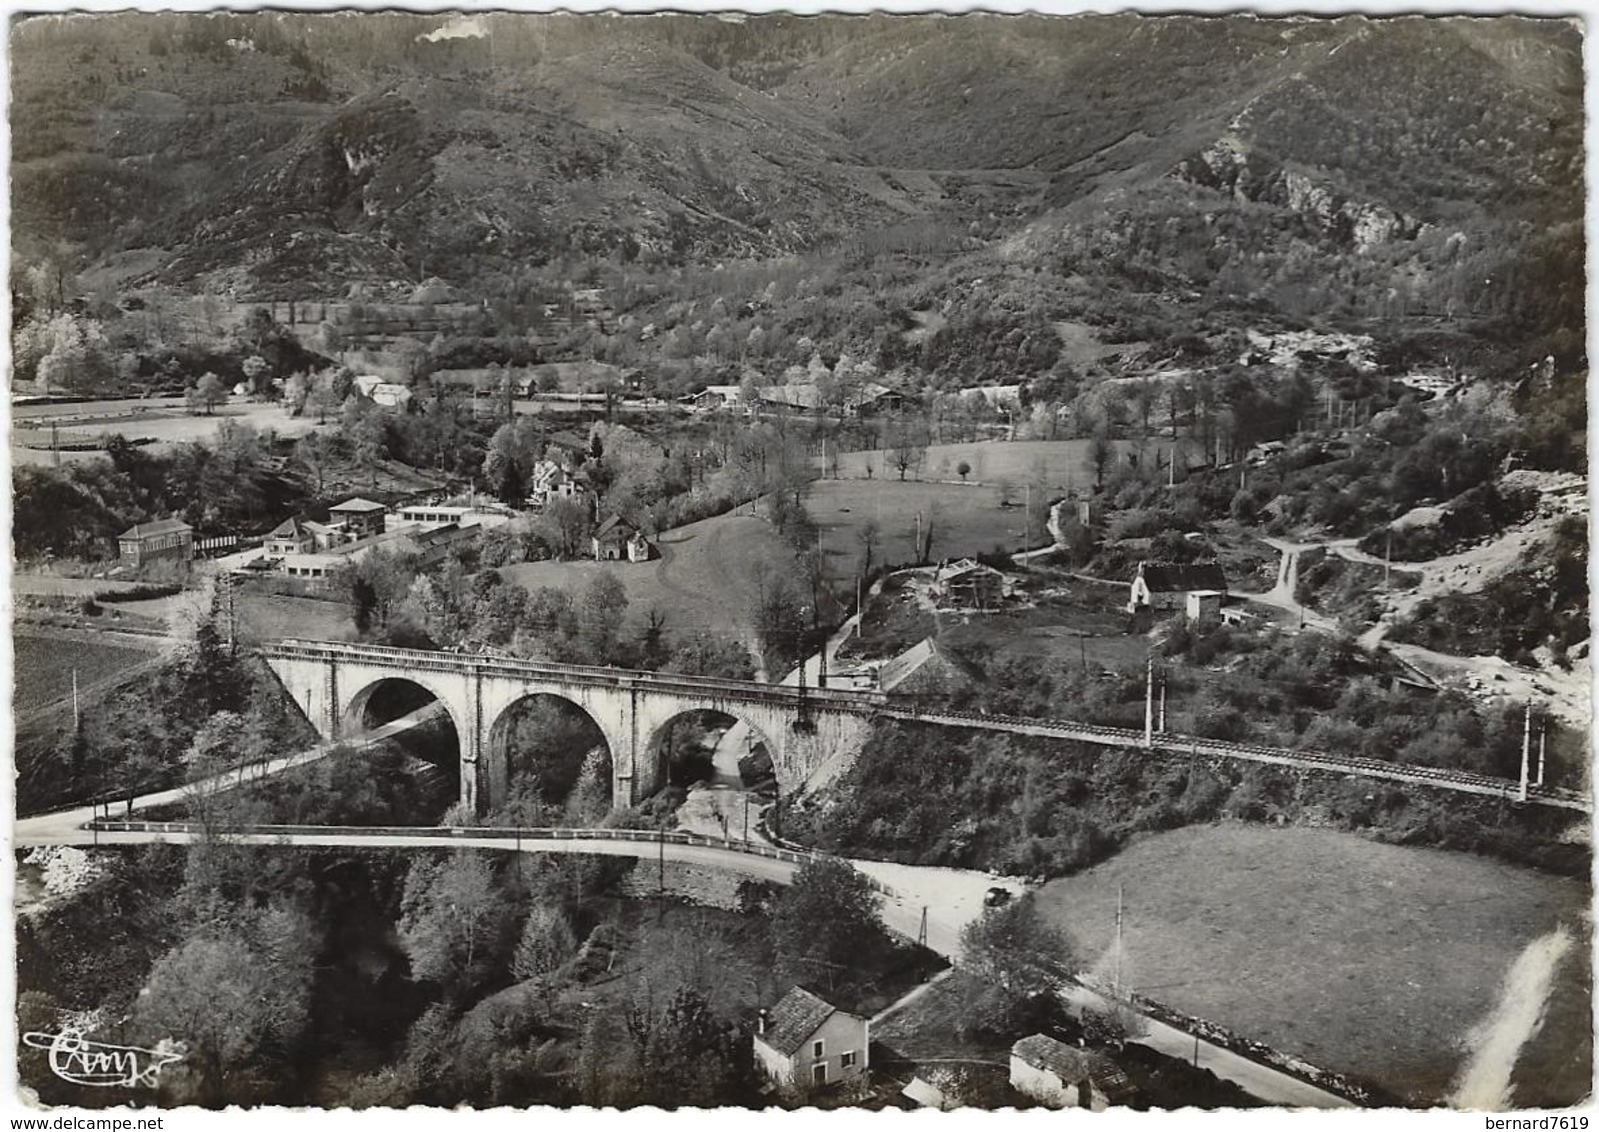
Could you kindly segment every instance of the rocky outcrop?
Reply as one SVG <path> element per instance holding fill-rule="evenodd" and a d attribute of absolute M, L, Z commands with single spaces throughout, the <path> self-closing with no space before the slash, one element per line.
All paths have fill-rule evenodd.
<path fill-rule="evenodd" d="M 1395 211 L 1384 206 L 1345 195 L 1311 172 L 1276 164 L 1250 148 L 1238 134 L 1227 133 L 1201 151 L 1181 161 L 1169 174 L 1172 179 L 1227 193 L 1241 203 L 1273 204 L 1289 209 L 1339 243 L 1363 252 L 1394 240 L 1416 238 L 1423 224 L 1416 218 Z"/>

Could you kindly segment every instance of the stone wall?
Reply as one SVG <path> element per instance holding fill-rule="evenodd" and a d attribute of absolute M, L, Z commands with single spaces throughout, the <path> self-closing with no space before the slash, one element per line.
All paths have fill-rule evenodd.
<path fill-rule="evenodd" d="M 733 911 L 737 911 L 737 892 L 739 884 L 747 878 L 733 870 L 683 862 L 667 861 L 664 870 L 665 882 L 664 895 L 697 904 Z M 657 860 L 640 858 L 619 885 L 619 892 L 630 897 L 656 897 L 662 895 L 660 866 Z"/>

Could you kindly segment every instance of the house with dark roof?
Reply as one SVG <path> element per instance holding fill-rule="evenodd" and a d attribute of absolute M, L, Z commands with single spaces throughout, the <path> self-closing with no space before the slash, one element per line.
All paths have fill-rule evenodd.
<path fill-rule="evenodd" d="M 769 1010 L 761 1011 L 753 1043 L 756 1065 L 780 1088 L 788 1089 L 830 1085 L 860 1078 L 868 1068 L 868 1020 L 837 1008 L 798 985 Z"/>
<path fill-rule="evenodd" d="M 135 525 L 118 536 L 119 556 L 124 563 L 136 566 L 159 560 L 188 561 L 194 557 L 193 528 L 182 520 L 173 518 Z"/>
<path fill-rule="evenodd" d="M 1114 1105 L 1125 1105 L 1134 1098 L 1134 1089 L 1125 1072 L 1102 1052 L 1070 1046 L 1046 1035 L 1035 1034 L 1015 1042 L 1010 1051 L 1010 1082 L 1017 1090 L 1051 1107 L 1079 1107 L 1099 1112 Z"/>
<path fill-rule="evenodd" d="M 600 524 L 591 537 L 592 552 L 596 561 L 620 561 L 639 562 L 646 561 L 651 557 L 652 547 L 640 530 L 617 515 L 612 514 Z"/>
<path fill-rule="evenodd" d="M 384 504 L 360 497 L 354 497 L 329 508 L 330 515 L 333 522 L 343 524 L 352 537 L 357 539 L 370 535 L 382 534 L 385 526 L 385 516 L 388 509 Z"/>
<path fill-rule="evenodd" d="M 1128 611 L 1135 612 L 1140 609 L 1173 610 L 1183 607 L 1188 593 L 1202 591 L 1214 591 L 1224 596 L 1229 586 L 1221 566 L 1215 563 L 1177 565 L 1140 561 L 1131 586 Z"/>
<path fill-rule="evenodd" d="M 270 557 L 281 557 L 291 554 L 308 554 L 317 549 L 316 537 L 298 517 L 291 517 L 272 530 L 266 537 L 264 544 L 265 554 Z"/>

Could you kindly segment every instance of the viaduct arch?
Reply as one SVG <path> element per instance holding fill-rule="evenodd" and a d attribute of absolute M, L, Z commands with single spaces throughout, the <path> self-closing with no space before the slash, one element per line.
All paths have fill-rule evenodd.
<path fill-rule="evenodd" d="M 445 708 L 460 740 L 461 801 L 475 812 L 484 814 L 508 796 L 509 760 L 504 747 L 493 742 L 496 726 L 530 696 L 551 695 L 574 704 L 593 720 L 611 753 L 613 805 L 626 806 L 640 802 L 659 787 L 661 774 L 653 756 L 663 731 L 684 713 L 712 711 L 742 722 L 767 742 L 781 793 L 792 796 L 825 784 L 847 770 L 862 747 L 873 712 L 884 700 L 879 694 L 557 664 L 506 658 L 328 642 L 286 640 L 263 645 L 262 656 L 323 739 L 335 740 L 357 733 L 374 690 L 387 680 L 407 680 L 434 696 Z"/>

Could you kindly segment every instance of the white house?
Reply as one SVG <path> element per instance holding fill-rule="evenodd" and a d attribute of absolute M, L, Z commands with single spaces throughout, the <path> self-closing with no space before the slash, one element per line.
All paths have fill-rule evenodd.
<path fill-rule="evenodd" d="M 756 1063 L 768 1078 L 782 1088 L 824 1086 L 859 1078 L 868 1068 L 868 1019 L 840 1010 L 797 985 L 769 1011 L 762 1010 L 753 1042 Z"/>
<path fill-rule="evenodd" d="M 1133 1098 L 1133 1088 L 1125 1073 L 1103 1053 L 1072 1047 L 1043 1034 L 1035 1034 L 1015 1042 L 1010 1053 L 1010 1083 L 1019 1091 L 1051 1107 L 1079 1107 L 1101 1112 L 1113 1105 L 1124 1104 Z"/>
<path fill-rule="evenodd" d="M 1135 612 L 1139 609 L 1172 610 L 1184 607 L 1187 593 L 1201 591 L 1216 591 L 1223 595 L 1229 590 L 1223 569 L 1215 563 L 1182 565 L 1141 562 L 1131 585 L 1127 612 Z"/>

